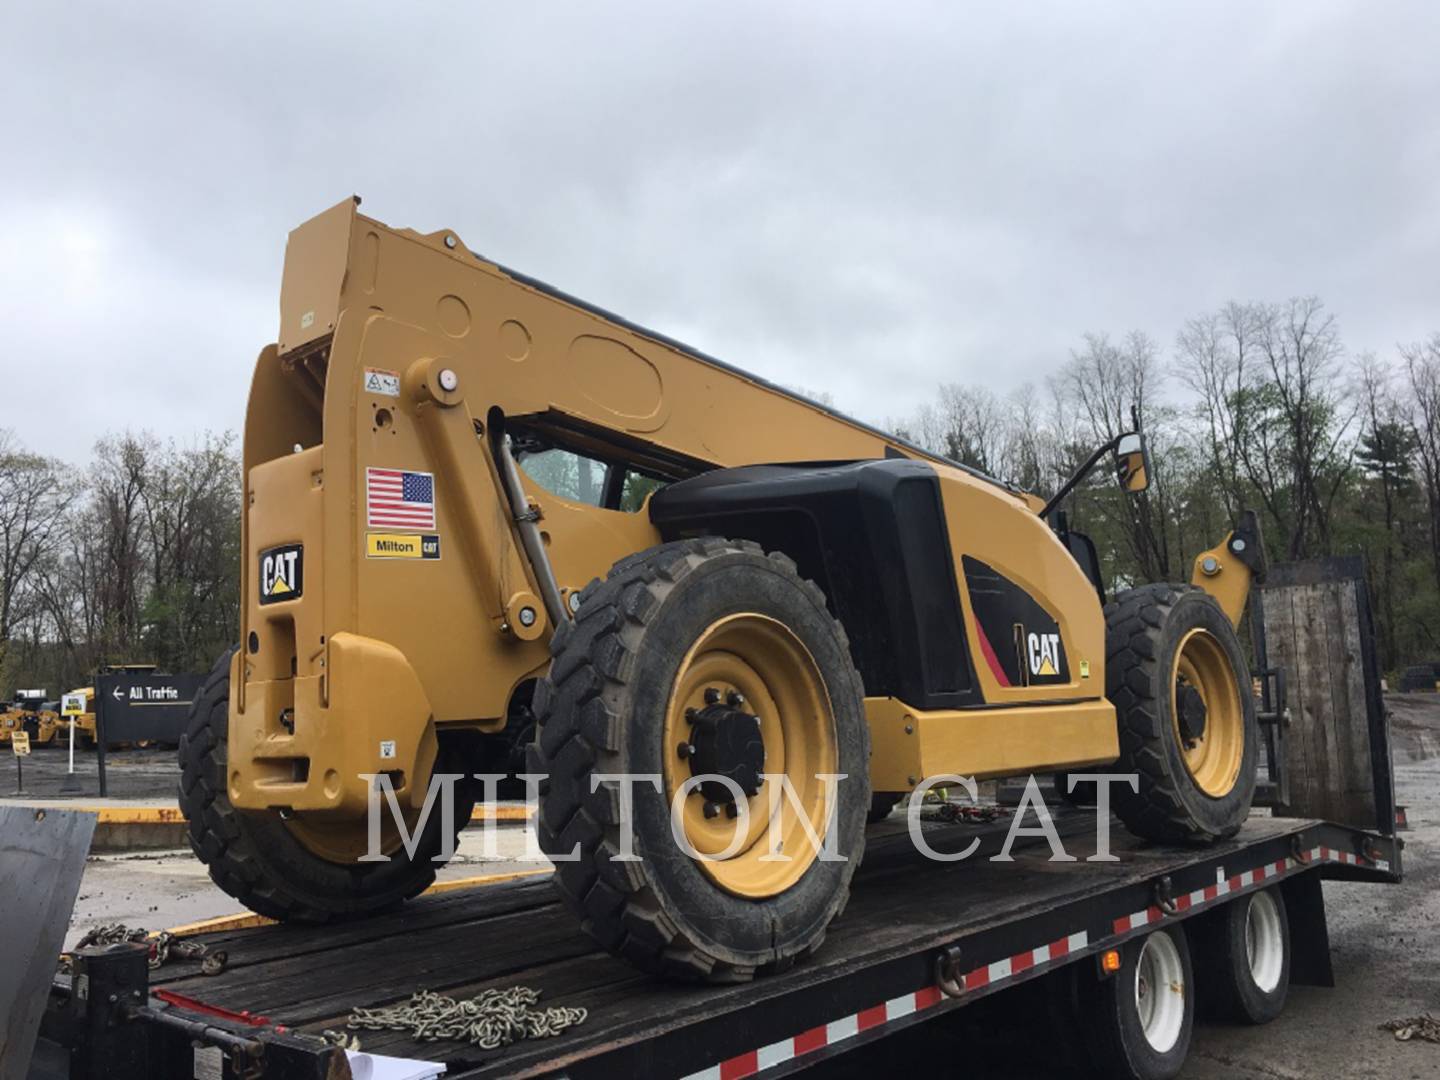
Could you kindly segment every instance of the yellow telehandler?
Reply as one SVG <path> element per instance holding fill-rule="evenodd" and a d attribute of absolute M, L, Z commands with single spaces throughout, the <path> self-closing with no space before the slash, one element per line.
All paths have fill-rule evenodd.
<path fill-rule="evenodd" d="M 1138 774 L 1138 790 L 1116 787 L 1115 808 L 1132 831 L 1167 842 L 1233 835 L 1252 803 L 1258 742 L 1248 668 L 1234 629 L 1263 560 L 1253 516 L 1196 561 L 1192 584 L 1142 586 L 1106 600 L 1093 545 L 1055 513 L 1061 497 L 1109 454 L 1127 491 L 1147 486 L 1148 462 L 1139 432 L 1112 439 L 1049 505 L 497 264 L 447 230 L 425 234 L 381 225 L 348 199 L 294 230 L 286 247 L 278 340 L 258 355 L 244 428 L 243 609 L 239 648 L 220 659 L 195 703 L 182 745 L 182 801 L 194 849 L 217 883 L 258 913 L 316 922 L 383 910 L 425 889 L 447 844 L 439 813 L 424 814 L 432 776 L 494 771 L 496 745 L 520 745 L 538 782 L 540 844 L 555 860 L 558 891 L 596 941 L 646 970 L 690 979 L 735 980 L 786 967 L 821 943 L 863 852 L 867 816 L 935 775 L 991 776 L 1103 766 Z M 399 797 L 404 830 L 387 815 L 379 852 L 368 851 L 368 806 L 384 783 Z M 479 785 L 459 781 L 455 822 L 465 822 Z"/>

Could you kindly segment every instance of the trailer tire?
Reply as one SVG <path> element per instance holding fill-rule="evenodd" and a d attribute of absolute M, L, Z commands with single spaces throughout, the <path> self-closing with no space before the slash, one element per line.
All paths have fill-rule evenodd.
<path fill-rule="evenodd" d="M 232 647 L 218 659 L 194 700 L 178 751 L 181 768 L 179 805 L 186 818 L 189 844 L 220 888 L 256 913 L 281 921 L 318 923 L 373 914 L 391 908 L 423 891 L 433 882 L 437 865 L 431 858 L 440 850 L 441 814 L 431 813 L 412 861 L 402 848 L 383 862 L 339 864 L 324 859 L 305 848 L 276 814 L 236 811 L 229 799 L 226 786 L 230 675 Z M 455 823 L 458 832 L 470 818 L 474 799 L 468 784 L 455 784 Z"/>
<path fill-rule="evenodd" d="M 554 880 L 563 899 L 595 941 L 643 970 L 691 981 L 738 982 L 764 971 L 783 970 L 819 946 L 832 919 L 844 908 L 853 872 L 863 853 L 865 819 L 870 800 L 863 690 L 844 633 L 817 586 L 799 577 L 791 559 L 747 541 L 707 538 L 667 543 L 626 557 L 582 591 L 575 619 L 561 626 L 552 640 L 552 664 L 534 694 L 538 737 L 530 752 L 530 772 L 542 774 L 537 831 L 541 848 L 557 862 Z M 672 837 L 669 790 L 686 760 L 676 747 L 690 736 L 668 738 L 678 712 L 693 716 L 691 675 L 731 654 L 755 666 L 757 689 L 736 700 L 741 711 L 750 707 L 767 743 L 781 724 L 786 773 L 810 761 L 801 730 L 785 727 L 800 711 L 783 706 L 789 691 L 764 664 L 763 651 L 744 653 L 743 641 L 706 652 L 712 633 L 734 620 L 754 620 L 791 639 L 812 660 L 822 715 L 804 723 L 821 724 L 834 772 L 847 775 L 822 802 L 841 861 L 807 858 L 778 883 L 758 882 L 755 895 L 739 895 L 737 880 L 767 850 L 762 838 L 726 860 L 704 863 L 687 854 Z M 627 795 L 636 860 L 616 862 Z M 693 845 L 691 807 L 704 791 L 677 797 L 684 834 Z M 740 719 L 731 714 L 716 721 L 716 730 Z M 634 778 L 628 793 L 622 791 L 622 775 Z"/>
<path fill-rule="evenodd" d="M 1282 890 L 1273 887 L 1257 891 L 1228 902 L 1210 916 L 1197 920 L 1196 937 L 1200 960 L 1196 971 L 1206 1012 L 1248 1025 L 1266 1024 L 1280 1015 L 1287 999 L 1291 965 L 1291 944 L 1287 912 Z"/>
<path fill-rule="evenodd" d="M 1087 1008 L 1083 1033 L 1099 1076 L 1145 1080 L 1168 1080 L 1178 1074 L 1184 1065 L 1193 1029 L 1195 1006 L 1191 956 L 1184 927 L 1175 923 L 1125 943 L 1121 948 L 1121 968 L 1112 976 L 1099 980 L 1092 993 L 1081 996 Z"/>
<path fill-rule="evenodd" d="M 1125 591 L 1106 606 L 1107 695 L 1116 708 L 1120 747 L 1118 771 L 1138 775 L 1138 792 L 1123 784 L 1114 786 L 1114 808 L 1125 825 L 1137 836 L 1163 842 L 1208 842 L 1235 835 L 1248 815 L 1255 792 L 1258 732 L 1248 666 L 1233 625 L 1212 597 L 1191 586 L 1156 584 Z"/>

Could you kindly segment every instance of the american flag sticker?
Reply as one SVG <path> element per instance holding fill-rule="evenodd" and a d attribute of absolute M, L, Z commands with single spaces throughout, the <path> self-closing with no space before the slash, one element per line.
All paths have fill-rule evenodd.
<path fill-rule="evenodd" d="M 381 468 L 366 467 L 366 493 L 367 527 L 374 528 L 433 529 L 436 525 L 434 480 L 433 474 Z"/>

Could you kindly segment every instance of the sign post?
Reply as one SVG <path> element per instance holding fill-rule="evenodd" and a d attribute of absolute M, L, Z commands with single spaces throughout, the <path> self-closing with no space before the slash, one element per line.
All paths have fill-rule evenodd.
<path fill-rule="evenodd" d="M 14 795 L 26 795 L 23 784 L 23 758 L 30 754 L 29 732 L 17 731 L 12 734 L 12 748 L 17 766 L 17 787 Z"/>
<path fill-rule="evenodd" d="M 85 696 L 81 694 L 65 694 L 62 698 L 62 716 L 68 719 L 69 737 L 69 765 L 66 777 L 60 788 L 62 794 L 80 794 L 80 786 L 74 770 L 75 734 L 75 717 L 85 712 Z"/>

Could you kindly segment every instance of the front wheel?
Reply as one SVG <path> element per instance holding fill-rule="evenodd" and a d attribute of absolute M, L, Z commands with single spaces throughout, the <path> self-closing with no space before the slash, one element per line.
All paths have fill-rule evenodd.
<path fill-rule="evenodd" d="M 1214 600 L 1203 591 L 1186 586 L 1150 585 L 1124 592 L 1106 607 L 1107 694 L 1117 710 L 1121 753 L 1119 771 L 1138 775 L 1138 792 L 1120 783 L 1113 789 L 1116 812 L 1132 833 L 1163 842 L 1210 841 L 1235 834 L 1248 815 L 1256 785 L 1258 730 L 1245 657 L 1232 624 Z"/>
<path fill-rule="evenodd" d="M 555 883 L 592 938 L 642 969 L 688 979 L 736 981 L 786 966 L 817 946 L 846 900 L 851 877 L 863 850 L 865 817 L 870 807 L 863 694 L 845 636 L 817 586 L 799 577 L 792 561 L 747 542 L 705 538 L 665 544 L 626 558 L 582 592 L 576 620 L 561 627 L 552 641 L 552 665 L 534 694 L 538 736 L 529 771 L 543 774 L 538 831 L 541 847 L 556 860 Z M 634 859 L 618 858 L 633 837 Z"/>

